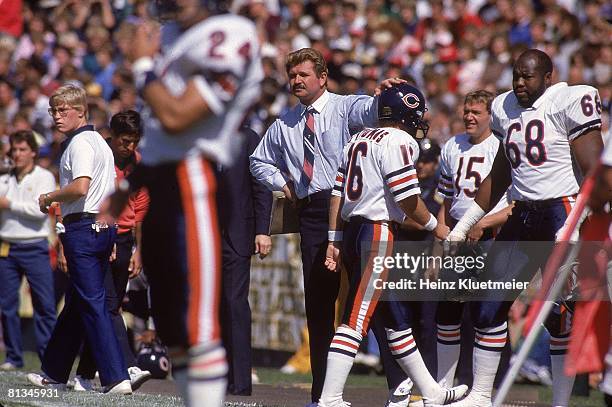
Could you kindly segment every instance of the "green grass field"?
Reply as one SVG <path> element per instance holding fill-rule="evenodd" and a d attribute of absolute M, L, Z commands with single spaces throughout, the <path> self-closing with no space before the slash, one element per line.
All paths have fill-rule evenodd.
<path fill-rule="evenodd" d="M 26 382 L 26 373 L 39 371 L 40 364 L 37 357 L 34 353 L 26 353 L 26 368 L 13 372 L 0 372 L 0 405 L 5 407 L 12 406 L 38 406 L 69 407 L 81 406 L 88 407 L 151 407 L 162 406 L 166 407 L 183 406 L 180 398 L 172 394 L 172 383 L 168 381 L 147 382 L 142 390 L 130 396 L 123 396 L 103 395 L 92 392 L 59 392 L 57 397 L 8 397 L 10 389 L 23 391 L 36 389 Z M 277 387 L 279 392 L 291 392 L 297 389 L 303 391 L 309 387 L 310 376 L 298 374 L 288 375 L 281 373 L 276 369 L 264 368 L 257 368 L 257 373 L 262 384 Z M 350 375 L 347 387 L 361 390 L 365 392 L 384 389 L 386 385 L 384 377 L 375 375 Z M 573 397 L 571 406 L 582 407 L 600 407 L 604 405 L 602 393 L 592 390 L 590 397 Z M 521 385 L 515 385 L 514 390 L 537 391 L 539 395 L 539 403 L 549 403 L 552 395 L 551 389 L 543 386 Z M 229 407 L 247 406 L 258 407 L 272 407 L 280 404 L 263 404 L 256 400 L 256 402 L 241 402 L 225 403 Z"/>

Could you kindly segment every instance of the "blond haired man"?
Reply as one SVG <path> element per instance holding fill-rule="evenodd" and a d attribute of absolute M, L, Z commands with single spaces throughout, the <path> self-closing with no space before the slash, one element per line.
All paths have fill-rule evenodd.
<path fill-rule="evenodd" d="M 65 232 L 60 234 L 65 262 L 60 261 L 65 267 L 70 276 L 70 285 L 66 294 L 66 301 L 43 357 L 42 367 L 43 375 L 29 374 L 27 379 L 36 386 L 64 389 L 74 362 L 84 339 L 90 344 L 105 392 L 127 394 L 131 393 L 132 389 L 118 341 L 113 329 L 109 312 L 105 305 L 104 279 L 116 232 L 115 227 L 96 222 L 96 217 L 103 199 L 113 191 L 115 175 L 112 151 L 100 134 L 87 124 L 87 97 L 84 89 L 71 83 L 57 89 L 51 97 L 49 112 L 58 130 L 66 135 L 60 163 L 60 189 L 40 195 L 39 202 L 40 210 L 46 213 L 51 204 L 58 202 L 61 208 Z"/>

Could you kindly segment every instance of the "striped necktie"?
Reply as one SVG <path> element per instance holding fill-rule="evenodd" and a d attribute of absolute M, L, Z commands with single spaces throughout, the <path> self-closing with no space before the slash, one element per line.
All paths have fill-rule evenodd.
<path fill-rule="evenodd" d="M 303 167 L 302 182 L 305 187 L 308 187 L 313 177 L 313 173 L 315 150 L 315 137 L 314 114 L 314 109 L 308 108 L 305 115 L 306 118 L 303 135 L 303 142 L 304 156 Z"/>

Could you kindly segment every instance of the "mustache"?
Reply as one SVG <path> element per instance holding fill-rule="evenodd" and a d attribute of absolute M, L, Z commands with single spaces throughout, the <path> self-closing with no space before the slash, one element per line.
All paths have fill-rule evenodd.
<path fill-rule="evenodd" d="M 291 88 L 294 90 L 305 89 L 305 86 L 303 85 L 295 85 Z"/>

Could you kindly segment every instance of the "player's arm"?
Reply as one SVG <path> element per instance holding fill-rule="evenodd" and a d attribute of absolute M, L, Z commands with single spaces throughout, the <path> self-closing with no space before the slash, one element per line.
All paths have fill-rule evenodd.
<path fill-rule="evenodd" d="M 434 215 L 430 213 L 426 205 L 419 195 L 415 194 L 401 200 L 397 202 L 397 203 L 406 216 L 410 218 L 419 225 L 422 229 L 433 232 L 435 237 L 439 239 L 444 239 L 448 233 L 448 227 L 443 224 L 439 224 L 437 219 Z"/>
<path fill-rule="evenodd" d="M 340 250 L 343 238 L 343 221 L 341 215 L 341 211 L 343 199 L 344 183 L 344 169 L 340 167 L 337 174 L 335 186 L 332 190 L 332 195 L 330 201 L 328 239 L 328 246 L 325 261 L 325 266 L 331 271 L 336 271 L 339 269 L 340 259 Z"/>
<path fill-rule="evenodd" d="M 133 62 L 132 69 L 136 83 L 144 99 L 150 107 L 166 131 L 171 134 L 178 133 L 184 130 L 197 121 L 209 115 L 212 111 L 202 96 L 196 84 L 195 78 L 188 81 L 183 93 L 179 95 L 172 94 L 156 76 L 154 72 L 154 56 L 159 52 L 160 44 L 160 32 L 159 27 L 151 23 L 144 23 L 137 27 L 134 34 L 130 56 Z"/>
<path fill-rule="evenodd" d="M 503 225 L 511 214 L 514 205 L 513 203 L 502 209 L 498 211 L 493 214 L 488 215 L 484 217 L 479 221 L 468 231 L 467 235 L 468 241 L 478 241 L 482 236 L 485 229 L 495 229 Z"/>
<path fill-rule="evenodd" d="M 511 184 L 511 172 L 510 165 L 504 153 L 502 144 L 500 144 L 490 172 L 481 184 L 477 192 L 475 199 L 466 212 L 448 236 L 448 240 L 460 241 L 465 240 L 468 231 L 482 219 L 485 215 L 502 197 L 505 192 Z"/>
<path fill-rule="evenodd" d="M 176 134 L 185 130 L 198 121 L 210 115 L 211 111 L 208 105 L 201 95 L 194 80 L 188 82 L 185 90 L 181 95 L 177 96 L 172 95 L 160 81 L 155 80 L 146 85 L 142 93 L 144 99 L 150 107 L 166 132 L 170 134 Z"/>
<path fill-rule="evenodd" d="M 601 172 L 600 176 L 597 177 L 596 184 L 589 199 L 589 207 L 595 212 L 602 212 L 604 208 L 605 204 L 612 201 L 612 167 L 604 165 Z"/>
<path fill-rule="evenodd" d="M 578 137 L 573 139 L 570 143 L 571 149 L 583 175 L 591 173 L 597 165 L 603 149 L 603 142 L 600 128 L 595 128 L 590 130 Z"/>

